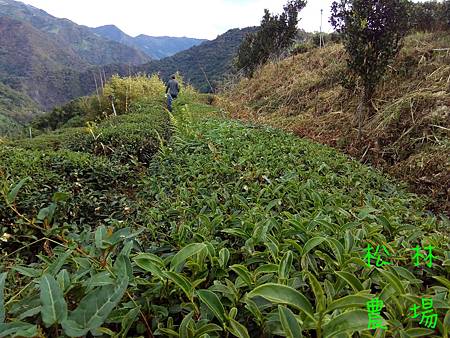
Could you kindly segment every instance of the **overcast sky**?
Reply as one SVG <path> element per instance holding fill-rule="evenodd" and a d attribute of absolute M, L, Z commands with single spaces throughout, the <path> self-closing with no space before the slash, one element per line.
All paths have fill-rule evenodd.
<path fill-rule="evenodd" d="M 190 37 L 212 39 L 232 28 L 242 28 L 259 24 L 265 7 L 274 12 L 280 12 L 287 0 L 143 0 L 129 0 L 125 1 L 113 0 L 24 0 L 22 1 L 44 10 L 54 16 L 69 19 L 76 23 L 94 27 L 109 24 L 114 24 L 129 35 L 135 36 L 141 34 L 156 36 L 186 36 Z M 320 10 L 324 8 L 324 31 L 332 31 L 328 23 L 329 11 L 332 0 L 309 0 L 306 8 L 301 14 L 302 19 L 298 27 L 310 31 L 318 31 L 320 27 Z"/>

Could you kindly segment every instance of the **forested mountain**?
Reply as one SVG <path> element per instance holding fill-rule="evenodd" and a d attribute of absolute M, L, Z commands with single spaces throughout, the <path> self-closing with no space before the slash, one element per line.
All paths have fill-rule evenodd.
<path fill-rule="evenodd" d="M 13 0 L 0 0 L 0 82 L 1 86 L 0 103 L 0 113 L 20 122 L 28 121 L 39 109 L 49 109 L 55 106 L 75 97 L 88 94 L 91 87 L 80 83 L 80 78 L 84 72 L 93 67 L 106 65 L 114 63 L 129 64 L 141 64 L 151 60 L 144 53 L 128 46 L 97 36 L 87 27 L 77 25 L 69 20 L 56 18 L 37 8 Z"/>
<path fill-rule="evenodd" d="M 189 82 L 202 91 L 210 91 L 231 69 L 232 60 L 238 47 L 246 34 L 255 28 L 237 29 L 231 30 L 211 41 L 207 41 L 171 56 L 160 60 L 153 60 L 143 52 L 124 44 L 135 45 L 156 57 L 172 53 L 179 49 L 202 42 L 202 40 L 164 37 L 156 38 L 143 35 L 132 38 L 113 26 L 94 29 L 77 25 L 69 20 L 56 18 L 37 8 L 12 0 L 0 0 L 0 83 L 2 87 L 0 98 L 0 112 L 4 117 L 1 123 L 5 124 L 6 118 L 22 123 L 28 122 L 38 111 L 47 110 L 81 96 L 89 95 L 95 91 L 96 85 L 100 85 L 100 73 L 105 80 L 114 74 L 127 75 L 142 73 L 150 74 L 159 73 L 164 80 L 177 71 Z"/>
<path fill-rule="evenodd" d="M 60 19 L 52 16 L 44 11 L 17 1 L 9 0 L 0 0 L 0 16 L 26 22 L 30 25 L 55 42 L 61 48 L 74 53 L 86 63 L 92 65 L 104 65 L 114 63 L 122 63 L 141 64 L 145 62 L 149 59 L 145 54 L 131 47 L 101 37 L 93 33 L 90 28 L 78 25 L 67 19 Z"/>
<path fill-rule="evenodd" d="M 198 46 L 193 47 L 168 58 L 157 61 L 152 61 L 143 67 L 147 73 L 153 73 L 158 72 L 165 79 L 178 70 L 183 76 L 183 77 L 201 91 L 210 91 L 211 87 L 215 88 L 220 81 L 223 80 L 224 76 L 232 71 L 232 61 L 242 41 L 247 34 L 256 30 L 256 26 L 242 29 L 232 29 L 219 36 L 214 40 L 205 42 Z"/>
<path fill-rule="evenodd" d="M 103 37 L 135 48 L 143 52 L 153 59 L 160 59 L 171 56 L 179 52 L 200 44 L 208 40 L 183 37 L 171 37 L 165 36 L 157 37 L 145 35 L 142 34 L 136 37 L 131 37 L 122 31 L 117 27 L 113 25 L 107 25 L 91 29 L 97 34 Z"/>

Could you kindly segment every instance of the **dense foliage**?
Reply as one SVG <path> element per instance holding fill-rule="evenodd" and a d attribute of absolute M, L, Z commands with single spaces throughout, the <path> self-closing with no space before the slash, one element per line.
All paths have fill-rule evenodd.
<path fill-rule="evenodd" d="M 364 109 L 368 109 L 372 113 L 372 100 L 375 90 L 393 59 L 399 52 L 402 40 L 408 30 L 408 15 L 407 17 L 408 4 L 407 0 L 342 0 L 333 2 L 330 22 L 336 30 L 340 34 L 348 55 L 348 68 L 360 77 L 363 87 L 363 91 L 359 113 L 359 129 L 361 133 L 364 116 Z"/>
<path fill-rule="evenodd" d="M 281 54 L 286 48 L 291 46 L 297 34 L 298 14 L 306 5 L 306 1 L 302 0 L 289 0 L 284 7 L 284 12 L 280 15 L 276 15 L 272 14 L 266 9 L 258 31 L 246 37 L 240 46 L 237 55 L 235 65 L 237 69 L 247 75 L 252 75 L 256 68 L 264 64 L 272 57 Z"/>
<path fill-rule="evenodd" d="M 386 335 L 401 338 L 410 334 L 440 337 L 449 334 L 449 274 L 450 246 L 444 231 L 448 224 L 422 212 L 422 202 L 375 171 L 343 156 L 333 150 L 276 130 L 250 126 L 213 117 L 214 109 L 198 102 L 193 92 L 183 91 L 170 122 L 158 119 L 163 110 L 157 101 L 121 116 L 108 118 L 99 124 L 103 129 L 110 125 L 119 131 L 116 147 L 130 153 L 129 161 L 84 147 L 70 150 L 72 146 L 82 144 L 76 137 L 83 130 L 67 129 L 9 146 L 0 155 L 2 190 L 1 214 L 0 311 L 0 336 L 30 336 L 77 337 L 91 334 L 118 337 L 161 336 L 168 337 L 221 337 L 226 336 L 347 337 L 358 331 L 360 337 L 371 337 L 365 303 L 377 295 L 385 301 L 384 322 L 389 326 Z M 151 136 L 139 132 L 140 128 L 152 130 L 152 126 L 176 132 L 169 143 L 161 137 L 158 151 L 146 168 L 133 153 L 138 147 L 127 147 L 134 130 L 137 141 L 143 142 Z M 408 309 L 425 297 L 432 297 L 440 320 L 436 331 L 420 328 L 418 321 L 409 318 Z M 392 264 L 381 268 L 365 266 L 364 249 L 370 244 L 387 246 Z M 429 244 L 435 246 L 435 265 L 416 269 L 410 261 L 412 247 Z M 89 140 L 95 144 L 98 134 L 94 132 Z"/>
<path fill-rule="evenodd" d="M 363 127 L 363 139 L 358 138 L 358 122 L 356 117 L 360 99 L 357 94 L 361 89 L 361 81 L 342 81 L 348 79 L 347 54 L 341 44 L 328 44 L 323 48 L 310 48 L 305 52 L 265 66 L 251 79 L 243 79 L 217 99 L 217 103 L 228 111 L 231 117 L 285 129 L 318 142 L 332 146 L 353 157 L 370 164 L 408 183 L 411 190 L 429 198 L 429 209 L 447 212 L 450 216 L 450 117 L 450 91 L 446 90 L 450 73 L 450 55 L 446 50 L 450 44 L 450 35 L 445 32 L 416 33 L 406 37 L 401 52 L 388 70 L 379 87 L 374 101 L 375 113 Z"/>
<path fill-rule="evenodd" d="M 417 2 L 411 3 L 410 14 L 410 25 L 413 30 L 418 31 L 431 31 L 450 30 L 450 1 L 446 0 L 447 1 L 439 2 L 435 1 Z"/>
<path fill-rule="evenodd" d="M 159 72 L 164 79 L 168 79 L 170 75 L 178 71 L 183 75 L 184 79 L 201 92 L 208 92 L 215 91 L 228 74 L 231 74 L 233 70 L 233 60 L 240 45 L 247 34 L 254 32 L 257 28 L 246 28 L 242 29 L 233 29 L 219 36 L 215 40 L 205 42 L 200 45 L 181 52 L 171 57 L 157 61 L 153 61 L 143 67 L 143 70 L 148 73 L 152 73 Z"/>

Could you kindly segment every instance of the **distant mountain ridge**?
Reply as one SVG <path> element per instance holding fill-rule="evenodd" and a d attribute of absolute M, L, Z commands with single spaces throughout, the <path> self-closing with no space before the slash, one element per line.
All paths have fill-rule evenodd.
<path fill-rule="evenodd" d="M 233 65 L 231 65 L 241 43 L 247 34 L 257 31 L 257 27 L 248 27 L 241 29 L 232 29 L 212 40 L 203 43 L 164 59 L 151 61 L 141 67 L 147 73 L 158 73 L 165 79 L 177 71 L 181 73 L 185 80 L 202 92 L 209 92 L 216 89 L 219 83 L 223 81 L 224 77 L 232 72 Z"/>
<path fill-rule="evenodd" d="M 142 52 L 134 48 L 101 37 L 93 33 L 90 28 L 78 25 L 67 19 L 60 19 L 52 16 L 44 11 L 29 5 L 13 0 L 0 0 L 0 17 L 7 17 L 14 20 L 25 22 L 49 38 L 54 40 L 59 46 L 74 53 L 88 65 L 105 65 L 113 63 L 120 63 L 141 64 L 149 61 L 149 57 Z"/>
<path fill-rule="evenodd" d="M 91 28 L 93 32 L 107 39 L 118 42 L 137 49 L 145 53 L 145 54 L 153 59 L 160 59 L 171 56 L 179 52 L 201 44 L 202 43 L 209 40 L 184 37 L 171 37 L 165 36 L 155 37 L 142 34 L 136 37 L 129 36 L 114 25 L 106 25 L 95 28 Z"/>
<path fill-rule="evenodd" d="M 0 115 L 0 137 L 2 125 L 11 125 L 12 120 L 24 125 L 34 116 L 43 110 L 48 110 L 78 97 L 92 94 L 100 83 L 100 73 L 104 79 L 116 74 L 123 76 L 140 73 L 152 74 L 157 72 L 164 80 L 177 71 L 181 73 L 187 82 L 191 83 L 198 89 L 205 92 L 216 86 L 232 68 L 232 61 L 236 51 L 246 34 L 255 28 L 233 29 L 219 36 L 215 40 L 203 42 L 197 39 L 161 37 L 156 38 L 143 35 L 132 38 L 118 29 L 107 29 L 111 35 L 111 39 L 104 38 L 90 28 L 78 25 L 66 19 L 58 19 L 37 8 L 12 0 L 0 0 Z M 140 41 L 142 46 L 167 44 L 160 53 L 169 53 L 171 48 L 184 48 L 193 43 L 200 44 L 161 60 L 153 60 L 143 52 L 124 44 L 130 38 L 136 43 Z M 110 41 L 113 38 L 122 42 Z M 170 44 L 171 39 L 175 47 Z"/>

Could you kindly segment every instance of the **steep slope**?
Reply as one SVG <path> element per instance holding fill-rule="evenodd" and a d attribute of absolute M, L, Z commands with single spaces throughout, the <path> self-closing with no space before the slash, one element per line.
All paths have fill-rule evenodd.
<path fill-rule="evenodd" d="M 215 40 L 205 42 L 198 46 L 195 46 L 185 51 L 178 53 L 173 56 L 157 61 L 152 61 L 143 67 L 146 72 L 151 73 L 159 72 L 164 79 L 178 71 L 182 74 L 185 79 L 201 91 L 206 92 L 216 88 L 219 82 L 223 80 L 225 76 L 231 72 L 232 68 L 232 61 L 242 41 L 247 34 L 254 31 L 256 28 L 250 27 L 243 29 L 232 29 L 214 39 Z"/>
<path fill-rule="evenodd" d="M 0 81 L 17 91 L 25 94 L 31 98 L 40 105 L 44 107 L 50 106 L 65 99 L 53 91 L 54 87 L 65 85 L 55 77 L 54 74 L 67 71 L 75 70 L 84 71 L 88 69 L 89 64 L 85 62 L 70 49 L 66 49 L 46 34 L 36 29 L 28 23 L 11 19 L 7 17 L 0 17 L 0 44 L 2 47 L 0 54 Z"/>
<path fill-rule="evenodd" d="M 48 14 L 44 11 L 17 1 L 11 0 L 2 0 L 0 3 L 0 16 L 6 16 L 16 20 L 25 21 L 41 32 L 47 34 L 50 39 L 54 39 L 62 48 L 74 52 L 87 63 L 94 65 L 104 65 L 114 63 L 139 64 L 144 63 L 150 59 L 141 52 L 135 49 L 113 41 L 105 39 L 95 34 L 87 27 L 81 26 L 74 23 L 69 20 L 56 18 Z"/>
<path fill-rule="evenodd" d="M 171 56 L 177 53 L 197 45 L 208 40 L 183 37 L 170 37 L 164 36 L 160 37 L 156 37 L 144 35 L 140 35 L 136 37 L 131 37 L 112 24 L 91 29 L 93 32 L 105 38 L 139 49 L 153 59 L 160 59 Z"/>
<path fill-rule="evenodd" d="M 341 45 L 332 44 L 323 49 L 314 49 L 304 54 L 297 55 L 277 63 L 269 64 L 261 69 L 252 80 L 244 79 L 231 90 L 224 93 L 223 107 L 233 112 L 234 117 L 285 128 L 298 134 L 338 148 L 357 158 L 370 163 L 409 183 L 414 191 L 429 196 L 432 208 L 450 212 L 450 55 L 446 49 L 450 43 L 450 34 L 445 33 L 415 34 L 407 38 L 403 49 L 378 90 L 375 102 L 376 114 L 365 122 L 362 140 L 358 139 L 356 117 L 360 89 L 354 79 L 347 73 L 345 63 L 346 55 Z"/>
<path fill-rule="evenodd" d="M 16 91 L 0 82 L 0 114 L 7 116 L 11 120 L 23 123 L 28 121 L 39 112 L 39 107 L 31 98 L 20 92 Z M 1 137 L 1 131 L 0 134 Z"/>
<path fill-rule="evenodd" d="M 123 64 L 141 64 L 151 59 L 143 53 L 133 48 L 100 37 L 93 33 L 86 27 L 79 26 L 68 20 L 56 18 L 39 9 L 11 0 L 1 0 L 0 5 L 0 82 L 17 93 L 11 97 L 24 96 L 31 99 L 33 108 L 50 109 L 55 105 L 63 103 L 75 97 L 86 95 L 92 91 L 93 85 L 82 82 L 84 72 L 93 67 L 106 65 L 114 63 Z M 1 110 L 13 119 L 20 115 L 24 117 L 31 117 L 23 115 L 23 111 L 14 109 L 23 105 L 20 101 L 16 103 L 11 102 L 7 105 L 0 106 Z M 25 118 L 18 118 L 23 123 Z M 28 113 L 34 113 L 33 109 Z"/>
<path fill-rule="evenodd" d="M 383 319 L 385 337 L 407 337 L 416 334 L 433 338 L 448 337 L 448 270 L 450 251 L 449 222 L 426 214 L 422 200 L 407 192 L 392 179 L 327 147 L 279 130 L 219 118 L 215 108 L 200 103 L 195 93 L 183 91 L 170 118 L 162 107 L 163 83 L 156 83 L 153 100 L 147 96 L 127 114 L 105 118 L 90 128 L 68 128 L 0 147 L 0 182 L 5 191 L 0 197 L 0 222 L 4 227 L 0 248 L 3 271 L 0 276 L 4 297 L 4 322 L 0 326 L 3 336 L 88 336 L 99 327 L 110 335 L 127 337 L 148 336 L 202 337 L 206 331 L 212 337 L 372 337 L 366 303 L 380 295 L 384 303 Z M 411 308 L 422 299 L 432 300 L 437 324 L 435 330 L 426 330 L 410 314 Z M 410 249 L 418 247 L 421 258 L 415 266 Z M 59 315 L 47 315 L 55 309 L 61 309 Z M 424 257 L 429 249 L 434 258 Z M 129 92 L 122 86 L 122 96 Z"/>

